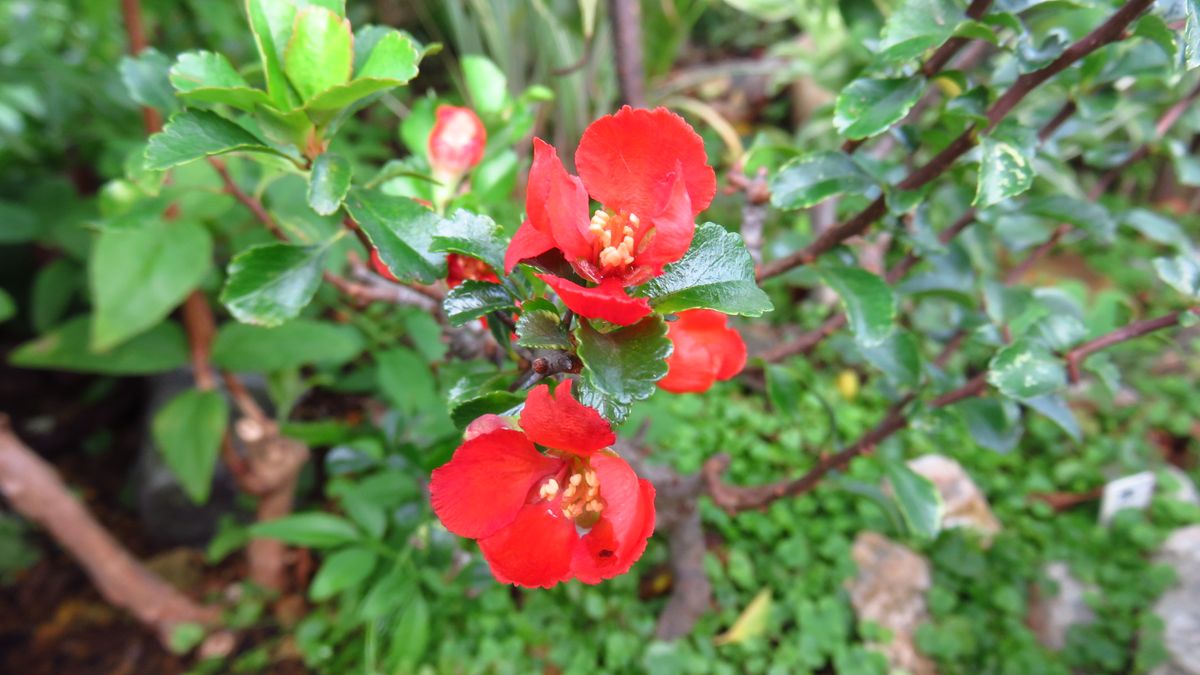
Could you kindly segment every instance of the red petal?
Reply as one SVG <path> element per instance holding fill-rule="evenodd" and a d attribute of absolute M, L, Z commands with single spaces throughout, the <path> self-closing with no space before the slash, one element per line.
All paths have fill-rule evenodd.
<path fill-rule="evenodd" d="M 685 185 L 677 173 L 672 182 L 672 186 L 663 203 L 651 219 L 647 230 L 651 239 L 644 249 L 636 254 L 634 264 L 638 267 L 649 268 L 647 277 L 661 275 L 663 265 L 679 260 L 686 252 L 691 245 L 695 228 L 695 220 Z"/>
<path fill-rule="evenodd" d="M 466 441 L 458 447 L 450 461 L 432 472 L 430 485 L 431 503 L 436 514 L 448 530 L 464 537 L 479 538 L 488 536 L 510 523 L 525 503 L 531 489 L 543 479 L 553 475 L 561 465 L 561 460 L 541 454 L 522 433 L 510 430 L 497 430 Z"/>
<path fill-rule="evenodd" d="M 564 517 L 560 511 L 548 502 L 540 502 L 522 507 L 510 525 L 479 541 L 480 547 L 495 577 L 502 583 L 512 583 L 520 586 L 549 588 L 566 579 L 578 538 L 574 521 Z"/>
<path fill-rule="evenodd" d="M 497 430 L 505 429 L 512 430 L 509 419 L 495 414 L 486 414 L 477 418 L 468 425 L 464 431 L 464 440 L 470 440 Z"/>
<path fill-rule="evenodd" d="M 555 148 L 535 137 L 534 142 L 534 160 L 530 171 L 526 202 L 526 212 L 528 220 L 537 230 L 552 237 L 555 243 L 569 261 L 589 257 L 592 253 L 591 234 L 588 229 L 590 221 L 588 196 L 581 180 L 567 173 L 557 155 Z"/>
<path fill-rule="evenodd" d="M 537 229 L 528 221 L 524 221 L 518 229 L 512 239 L 505 255 L 505 273 L 510 273 L 520 261 L 538 256 L 555 247 L 555 243 L 553 238 Z"/>
<path fill-rule="evenodd" d="M 586 583 L 594 583 L 625 573 L 641 556 L 654 526 L 654 489 L 648 481 L 638 479 L 631 467 L 620 457 L 606 453 L 593 456 L 591 464 L 599 480 L 601 497 L 606 505 L 600 519 L 575 547 L 572 563 L 571 575 Z"/>
<path fill-rule="evenodd" d="M 693 216 L 708 207 L 716 191 L 715 173 L 708 163 L 702 139 L 684 119 L 664 108 L 651 110 L 633 109 L 626 106 L 615 114 L 599 118 L 585 130 L 576 153 L 576 166 L 583 181 L 592 196 L 610 209 L 645 215 L 651 214 L 660 205 L 662 185 L 679 164 L 682 168 Z"/>
<path fill-rule="evenodd" d="M 674 351 L 667 361 L 669 372 L 658 384 L 660 388 L 675 393 L 701 392 L 707 390 L 717 379 L 724 380 L 733 377 L 744 367 L 747 356 L 745 345 L 737 331 L 726 325 L 727 316 L 712 310 L 697 309 L 680 312 L 677 321 L 668 324 L 668 337 L 674 345 Z"/>
<path fill-rule="evenodd" d="M 536 275 L 549 285 L 559 296 L 567 307 L 581 316 L 588 318 L 603 319 L 619 325 L 632 325 L 651 313 L 651 308 L 647 299 L 628 297 L 620 280 L 614 277 L 604 279 L 598 286 L 591 288 L 584 287 L 567 280 L 547 274 Z"/>
<path fill-rule="evenodd" d="M 572 395 L 570 381 L 558 385 L 552 396 L 547 385 L 540 385 L 532 389 L 520 417 L 520 424 L 526 435 L 531 441 L 546 447 L 586 456 L 612 445 L 616 439 L 609 423 L 594 410 L 578 402 Z"/>
<path fill-rule="evenodd" d="M 442 105 L 437 108 L 435 124 L 428 140 L 428 152 L 430 163 L 435 169 L 458 174 L 464 173 L 479 163 L 483 156 L 487 138 L 486 129 L 477 115 L 470 108 Z"/>

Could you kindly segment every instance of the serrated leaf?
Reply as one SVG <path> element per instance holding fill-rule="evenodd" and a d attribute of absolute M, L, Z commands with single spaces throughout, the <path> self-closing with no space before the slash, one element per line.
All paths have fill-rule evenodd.
<path fill-rule="evenodd" d="M 1066 386 L 1066 372 L 1061 360 L 1046 348 L 1029 340 L 1019 340 L 1000 350 L 990 361 L 987 377 L 989 383 L 998 389 L 1006 396 L 1019 399 L 1025 399 L 1051 393 Z"/>
<path fill-rule="evenodd" d="M 924 77 L 906 77 L 902 78 L 860 78 L 847 85 L 838 95 L 835 108 L 834 125 L 842 135 L 852 139 L 863 139 L 882 133 L 905 116 L 921 96 L 925 88 Z"/>
<path fill-rule="evenodd" d="M 1200 264 L 1193 255 L 1180 254 L 1173 257 L 1161 257 L 1153 259 L 1153 264 L 1156 272 L 1162 281 L 1186 296 L 1200 299 Z"/>
<path fill-rule="evenodd" d="M 351 186 L 352 178 L 352 169 L 349 161 L 340 155 L 325 152 L 316 159 L 312 167 L 307 195 L 308 204 L 317 213 L 324 216 L 332 215 L 338 211 Z"/>
<path fill-rule="evenodd" d="M 1079 424 L 1067 403 L 1061 395 L 1048 394 L 1024 399 L 1021 403 L 1051 420 L 1062 429 L 1073 439 L 1077 441 L 1082 440 L 1082 434 Z"/>
<path fill-rule="evenodd" d="M 375 190 L 352 189 L 345 201 L 345 207 L 366 234 L 393 275 L 403 281 L 417 281 L 428 284 L 445 276 L 445 254 L 431 251 L 432 239 L 442 220 L 437 214 L 409 198 L 392 196 Z"/>
<path fill-rule="evenodd" d="M 307 6 L 298 10 L 293 30 L 285 51 L 283 62 L 284 71 L 289 81 L 304 101 L 310 101 L 319 94 L 349 81 L 352 73 L 354 55 L 352 45 L 353 39 L 349 21 L 326 8 L 317 6 Z"/>
<path fill-rule="evenodd" d="M 970 399 L 958 403 L 954 406 L 961 411 L 971 437 L 982 447 L 1000 453 L 1006 453 L 1014 449 L 1025 431 L 1020 422 L 1020 413 L 1017 404 L 1013 401 L 990 397 Z"/>
<path fill-rule="evenodd" d="M 299 546 L 318 548 L 330 548 L 358 542 L 362 537 L 357 528 L 345 518 L 324 512 L 309 512 L 294 514 L 270 521 L 256 523 L 249 528 L 251 537 L 273 539 Z"/>
<path fill-rule="evenodd" d="M 876 185 L 875 180 L 863 170 L 844 152 L 822 151 L 799 157 L 785 164 L 770 181 L 771 205 L 781 209 L 797 209 L 811 207 L 833 196 L 848 193 L 862 193 Z"/>
<path fill-rule="evenodd" d="M 99 351 L 106 350 L 151 327 L 167 316 L 203 279 L 211 267 L 212 243 L 208 231 L 200 225 L 187 221 L 159 221 L 145 227 L 129 230 L 103 230 L 96 240 L 89 259 L 89 279 L 95 311 L 92 324 L 92 346 Z"/>
<path fill-rule="evenodd" d="M 328 245 L 302 246 L 276 243 L 256 246 L 246 249 L 231 260 L 225 285 L 221 293 L 221 301 L 239 321 L 262 326 L 277 326 L 296 317 L 311 300 L 321 282 L 322 264 Z"/>
<path fill-rule="evenodd" d="M 588 321 L 580 321 L 575 334 L 579 344 L 577 353 L 584 366 L 580 379 L 580 387 L 576 394 L 581 402 L 596 409 L 615 424 L 623 421 L 633 401 L 646 399 L 654 393 L 656 382 L 667 374 L 667 366 L 665 360 L 672 352 L 672 342 L 666 337 L 667 327 L 661 316 L 653 315 L 634 325 L 605 333 L 595 330 Z"/>
<path fill-rule="evenodd" d="M 516 308 L 513 300 L 503 286 L 489 282 L 473 280 L 465 280 L 460 285 L 449 291 L 443 302 L 443 308 L 450 323 L 455 326 L 460 326 L 468 322 L 496 311 L 510 311 Z"/>
<path fill-rule="evenodd" d="M 131 98 L 140 105 L 150 107 L 165 113 L 170 113 L 179 108 L 167 74 L 172 64 L 168 58 L 153 48 L 147 48 L 136 56 L 126 56 L 121 59 L 119 68 L 122 81 Z"/>
<path fill-rule="evenodd" d="M 240 151 L 259 152 L 282 155 L 243 127 L 212 112 L 201 110 L 187 110 L 172 117 L 163 130 L 150 138 L 145 155 L 145 168 L 153 170 L 165 170 L 175 166 L 207 157 Z"/>
<path fill-rule="evenodd" d="M 837 293 L 847 314 L 851 328 L 859 345 L 868 348 L 878 346 L 891 335 L 895 325 L 896 303 L 893 291 L 885 281 L 862 268 L 828 265 L 818 268 L 818 273 L 824 282 Z"/>
<path fill-rule="evenodd" d="M 188 390 L 175 397 L 155 415 L 152 426 L 154 440 L 166 463 L 189 497 L 195 504 L 204 504 L 208 498 L 223 436 L 228 422 L 229 411 L 224 398 L 216 391 Z"/>
<path fill-rule="evenodd" d="M 704 223 L 696 228 L 690 248 L 680 260 L 665 266 L 663 274 L 634 289 L 633 296 L 647 297 L 655 310 L 661 313 L 673 313 L 696 308 L 712 309 L 723 313 L 747 316 L 759 316 L 774 308 L 769 298 L 758 286 L 755 277 L 755 265 L 740 235 L 728 232 L 715 223 Z"/>
<path fill-rule="evenodd" d="M 1020 148 L 1006 141 L 990 137 L 983 137 L 981 144 L 981 155 L 976 194 L 972 204 L 981 208 L 993 205 L 1023 193 L 1031 187 L 1035 176 L 1034 170 L 1029 160 Z"/>
<path fill-rule="evenodd" d="M 554 349 L 568 351 L 574 348 L 570 337 L 558 314 L 549 303 L 544 303 L 550 307 L 532 306 L 538 300 L 523 304 L 521 315 L 516 324 L 518 340 L 518 345 L 535 349 Z"/>
<path fill-rule="evenodd" d="M 397 31 L 392 31 L 379 39 L 351 82 L 329 88 L 314 97 L 306 106 L 309 110 L 324 111 L 343 108 L 367 96 L 405 84 L 417 75 L 422 54 L 410 37 Z"/>
<path fill-rule="evenodd" d="M 372 551 L 365 548 L 352 547 L 335 552 L 323 561 L 309 588 L 309 596 L 314 602 L 328 599 L 340 592 L 358 586 L 370 576 L 378 561 L 378 556 Z"/>
<path fill-rule="evenodd" d="M 499 272 L 504 269 L 504 257 L 507 247 L 503 228 L 495 223 L 490 217 L 459 209 L 451 216 L 443 221 L 437 232 L 432 239 L 431 250 L 439 252 L 460 254 L 478 259 L 488 264 L 494 271 Z"/>
<path fill-rule="evenodd" d="M 888 19 L 882 30 L 879 46 L 881 58 L 894 61 L 904 61 L 918 56 L 926 50 L 939 46 L 953 35 L 965 16 L 960 6 L 952 0 L 904 0 Z"/>
<path fill-rule="evenodd" d="M 189 103 L 222 104 L 250 112 L 258 105 L 267 105 L 272 101 L 265 91 L 252 88 L 223 55 L 207 51 L 181 53 L 169 73 L 170 83 L 175 89 L 179 98 Z"/>
<path fill-rule="evenodd" d="M 239 372 L 258 372 L 267 373 L 313 364 L 326 366 L 337 365 L 350 361 L 363 351 L 365 344 L 360 332 L 351 326 L 298 318 L 273 328 L 231 322 L 222 325 L 213 343 L 211 359 L 214 365 L 222 369 Z"/>
<path fill-rule="evenodd" d="M 915 335 L 908 331 L 895 331 L 878 345 L 859 348 L 866 360 L 881 371 L 899 387 L 915 387 L 920 383 L 921 373 L 921 359 Z"/>
<path fill-rule="evenodd" d="M 170 321 L 164 322 L 106 352 L 94 352 L 89 348 L 91 316 L 81 316 L 71 320 L 32 341 L 25 343 L 12 352 L 9 358 L 10 364 L 21 367 L 121 375 L 142 375 L 168 371 L 188 364 L 189 354 L 185 335 L 178 325 Z"/>
<path fill-rule="evenodd" d="M 940 530 L 944 508 L 942 499 L 935 485 L 928 479 L 914 471 L 905 464 L 898 461 L 887 461 L 884 467 L 900 512 L 910 531 L 920 538 L 929 539 L 935 538 Z"/>

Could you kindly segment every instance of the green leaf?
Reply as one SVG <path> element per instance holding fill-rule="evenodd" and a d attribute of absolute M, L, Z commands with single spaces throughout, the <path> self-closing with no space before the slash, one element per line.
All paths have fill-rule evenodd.
<path fill-rule="evenodd" d="M 106 352 L 92 352 L 89 347 L 91 316 L 80 316 L 30 342 L 25 343 L 12 352 L 9 360 L 13 365 L 21 367 L 121 375 L 140 375 L 164 372 L 187 365 L 189 356 L 186 339 L 182 330 L 174 322 L 164 322 Z"/>
<path fill-rule="evenodd" d="M 353 65 L 353 39 L 349 21 L 326 8 L 317 6 L 300 8 L 296 16 L 294 28 L 284 54 L 284 71 L 292 85 L 303 100 L 310 101 L 322 92 L 350 81 Z"/>
<path fill-rule="evenodd" d="M 897 330 L 876 346 L 859 348 L 867 361 L 880 370 L 897 385 L 903 387 L 915 387 L 920 383 L 921 373 L 921 360 L 917 340 L 914 334 L 906 330 Z"/>
<path fill-rule="evenodd" d="M 800 380 L 790 368 L 770 363 L 766 368 L 766 385 L 768 398 L 776 414 L 785 417 L 795 417 L 801 408 L 802 394 L 802 385 Z"/>
<path fill-rule="evenodd" d="M 982 447 L 1000 453 L 1006 453 L 1015 448 L 1024 431 L 1020 421 L 1020 412 L 1016 402 L 989 397 L 964 400 L 954 406 L 962 412 L 971 438 Z"/>
<path fill-rule="evenodd" d="M 269 521 L 256 523 L 249 528 L 251 537 L 279 540 L 293 545 L 318 548 L 330 548 L 358 542 L 362 538 L 360 533 L 351 522 L 339 516 L 322 512 L 308 512 L 295 514 Z"/>
<path fill-rule="evenodd" d="M 1158 243 L 1173 247 L 1180 253 L 1191 253 L 1194 249 L 1193 244 L 1178 223 L 1173 220 L 1151 211 L 1139 208 L 1130 210 L 1121 217 L 1121 223 L 1136 230 L 1147 238 Z"/>
<path fill-rule="evenodd" d="M 848 193 L 863 193 L 876 185 L 875 180 L 863 170 L 845 153 L 829 151 L 821 151 L 797 158 L 785 164 L 770 182 L 771 202 L 776 208 L 788 210 L 811 207 L 833 196 Z"/>
<path fill-rule="evenodd" d="M 673 313 L 695 308 L 706 308 L 729 314 L 759 316 L 773 308 L 768 296 L 759 288 L 755 279 L 755 265 L 740 235 L 728 232 L 715 223 L 706 223 L 696 227 L 690 248 L 679 261 L 665 266 L 663 274 L 636 288 L 633 292 L 634 296 L 647 297 L 655 310 L 661 313 Z"/>
<path fill-rule="evenodd" d="M 1034 170 L 1029 160 L 1019 147 L 1008 142 L 991 137 L 983 137 L 981 144 L 981 155 L 976 194 L 973 205 L 984 207 L 993 205 L 1024 192 L 1031 187 L 1035 176 Z"/>
<path fill-rule="evenodd" d="M 351 82 L 328 89 L 313 98 L 306 107 L 312 110 L 324 111 L 344 108 L 364 97 L 405 84 L 417 75 L 419 62 L 422 54 L 409 36 L 397 31 L 393 31 L 380 38 Z"/>
<path fill-rule="evenodd" d="M 935 538 L 940 530 L 944 507 L 941 497 L 933 483 L 923 476 L 915 472 L 901 461 L 887 461 L 884 467 L 901 514 L 910 531 L 920 538 L 929 539 Z"/>
<path fill-rule="evenodd" d="M 467 90 L 474 108 L 481 115 L 491 115 L 501 112 L 508 97 L 506 76 L 492 61 L 483 56 L 475 54 L 469 54 L 462 57 L 461 62 Z"/>
<path fill-rule="evenodd" d="M 888 19 L 882 31 L 879 46 L 881 57 L 893 61 L 905 61 L 918 56 L 926 50 L 939 46 L 952 36 L 965 15 L 959 5 L 952 0 L 904 0 Z"/>
<path fill-rule="evenodd" d="M 893 332 L 896 312 L 896 300 L 891 288 L 884 280 L 862 268 L 830 265 L 823 265 L 817 270 L 823 281 L 837 293 L 848 316 L 850 326 L 859 345 L 866 348 L 876 347 L 883 343 Z"/>
<path fill-rule="evenodd" d="M 198 110 L 187 110 L 172 117 L 163 130 L 150 138 L 145 155 L 145 169 L 162 170 L 206 157 L 241 151 L 261 152 L 282 155 L 244 128 L 210 111 Z"/>
<path fill-rule="evenodd" d="M 328 216 L 337 212 L 350 188 L 352 180 L 352 169 L 348 160 L 336 154 L 325 152 L 316 159 L 312 168 L 307 196 L 308 205 L 320 215 Z"/>
<path fill-rule="evenodd" d="M 379 619 L 410 603 L 418 589 L 418 580 L 412 569 L 405 567 L 398 567 L 374 583 L 364 598 L 359 616 L 362 620 L 367 621 Z"/>
<path fill-rule="evenodd" d="M 298 318 L 273 328 L 233 322 L 222 325 L 213 344 L 212 363 L 223 369 L 240 372 L 272 372 L 313 364 L 330 366 L 343 364 L 358 356 L 366 346 L 358 330 L 350 326 Z"/>
<path fill-rule="evenodd" d="M 151 327 L 166 317 L 204 278 L 211 266 L 212 244 L 208 231 L 200 225 L 187 221 L 161 221 L 133 230 L 103 230 L 97 238 L 90 254 L 89 277 L 95 312 L 92 324 L 92 346 L 99 351 L 106 350 Z"/>
<path fill-rule="evenodd" d="M 389 672 L 414 672 L 418 670 L 415 666 L 420 662 L 429 645 L 431 621 L 428 603 L 421 594 L 418 586 L 411 601 L 401 609 L 395 623 L 390 642 L 391 646 L 388 656 Z"/>
<path fill-rule="evenodd" d="M 0 323 L 4 322 L 13 317 L 16 313 L 16 305 L 10 294 L 0 287 Z"/>
<path fill-rule="evenodd" d="M 153 48 L 147 48 L 136 56 L 126 56 L 121 59 L 119 68 L 122 80 L 131 98 L 140 105 L 150 107 L 165 113 L 172 113 L 179 107 L 167 75 L 171 64 L 168 58 Z"/>
<path fill-rule="evenodd" d="M 430 398 L 437 393 L 436 384 L 426 362 L 416 353 L 402 346 L 375 353 L 377 365 L 376 376 L 379 387 L 394 406 L 408 414 L 412 414 L 430 404 Z"/>
<path fill-rule="evenodd" d="M 1070 436 L 1074 440 L 1079 441 L 1083 438 L 1079 424 L 1069 406 L 1061 395 L 1047 394 L 1023 399 L 1021 403 L 1051 420 Z"/>
<path fill-rule="evenodd" d="M 279 110 L 286 111 L 294 107 L 297 99 L 289 84 L 283 68 L 283 51 L 291 35 L 295 21 L 296 5 L 288 0 L 245 0 L 246 13 L 252 31 L 262 64 L 269 95 Z"/>
<path fill-rule="evenodd" d="M 1116 228 L 1116 222 L 1107 208 L 1095 202 L 1075 198 L 1064 195 L 1054 195 L 1054 196 L 1031 199 L 1022 210 L 1026 213 L 1052 219 L 1058 222 L 1070 223 L 1084 231 L 1105 237 L 1111 236 Z"/>
<path fill-rule="evenodd" d="M 1200 299 L 1200 264 L 1194 256 L 1185 254 L 1180 254 L 1173 257 L 1160 257 L 1153 260 L 1154 267 L 1160 279 L 1165 283 L 1186 296 L 1193 298 Z"/>
<path fill-rule="evenodd" d="M 627 415 L 629 407 L 634 401 L 646 399 L 654 393 L 656 382 L 667 374 L 667 366 L 665 360 L 672 352 L 672 342 L 666 337 L 667 327 L 661 316 L 653 315 L 634 325 L 605 333 L 598 332 L 586 321 L 580 321 L 575 334 L 579 344 L 578 355 L 584 366 L 576 396 L 581 402 L 596 409 L 613 423 L 621 423 Z"/>
<path fill-rule="evenodd" d="M 23 205 L 0 200 L 0 244 L 7 244 L 20 243 L 36 239 L 42 233 L 43 227 L 36 213 Z"/>
<path fill-rule="evenodd" d="M 469 256 L 485 262 L 498 274 L 504 270 L 504 258 L 507 247 L 503 228 L 496 224 L 490 217 L 459 209 L 449 219 L 443 220 L 441 226 L 432 239 L 431 250 L 439 252 L 452 253 Z"/>
<path fill-rule="evenodd" d="M 459 401 L 454 402 L 451 406 L 451 419 L 458 428 L 464 428 L 480 416 L 487 414 L 501 414 L 513 409 L 524 401 L 524 396 L 509 391 L 492 391 Z"/>
<path fill-rule="evenodd" d="M 191 104 L 225 104 L 251 113 L 259 105 L 269 105 L 271 100 L 266 92 L 252 88 L 223 55 L 207 51 L 199 51 L 180 54 L 169 73 L 170 82 L 174 87 L 179 98 Z"/>
<path fill-rule="evenodd" d="M 920 97 L 925 87 L 924 77 L 907 77 L 903 78 L 860 78 L 847 85 L 838 96 L 835 108 L 834 125 L 842 135 L 852 139 L 864 139 L 881 133 L 905 117 Z"/>
<path fill-rule="evenodd" d="M 1022 339 L 1002 348 L 990 361 L 987 378 L 989 383 L 998 389 L 1005 395 L 1013 398 L 1024 399 L 1051 393 L 1066 386 L 1066 373 L 1062 361 L 1047 349 L 1031 341 Z"/>
<path fill-rule="evenodd" d="M 433 234 L 439 229 L 442 219 L 437 214 L 409 198 L 388 195 L 374 190 L 353 189 L 345 200 L 345 207 L 366 234 L 393 275 L 403 281 L 416 281 L 429 284 L 445 276 L 445 255 L 431 250 Z"/>
<path fill-rule="evenodd" d="M 458 286 L 450 290 L 443 302 L 443 308 L 450 323 L 456 327 L 496 311 L 509 311 L 515 308 L 513 300 L 503 286 L 489 282 L 473 280 L 466 280 Z"/>
<path fill-rule="evenodd" d="M 567 330 L 563 324 L 555 307 L 547 301 L 540 299 L 525 303 L 522 307 L 522 313 L 516 324 L 518 340 L 518 345 L 535 349 L 553 349 L 569 351 L 574 347 Z"/>
<path fill-rule="evenodd" d="M 1200 0 L 1186 0 L 1185 9 L 1185 25 L 1182 38 L 1184 50 L 1185 64 L 1189 70 L 1200 66 Z"/>
<path fill-rule="evenodd" d="M 264 326 L 276 326 L 296 317 L 311 300 L 321 282 L 322 264 L 328 245 L 302 246 L 277 243 L 250 247 L 233 258 L 228 269 L 228 278 L 219 298 L 239 321 Z"/>
<path fill-rule="evenodd" d="M 332 597 L 342 591 L 358 586 L 370 576 L 378 561 L 377 555 L 369 549 L 356 547 L 352 547 L 335 552 L 325 559 L 309 587 L 309 598 L 318 602 Z"/>
<path fill-rule="evenodd" d="M 184 391 L 174 398 L 155 415 L 152 426 L 154 440 L 166 463 L 193 502 L 201 505 L 208 500 L 222 439 L 228 422 L 228 406 L 219 392 L 194 390 Z"/>

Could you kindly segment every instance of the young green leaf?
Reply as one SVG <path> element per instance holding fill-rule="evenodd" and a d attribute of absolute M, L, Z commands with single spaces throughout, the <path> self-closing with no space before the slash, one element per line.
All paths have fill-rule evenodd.
<path fill-rule="evenodd" d="M 314 602 L 328 599 L 340 592 L 358 586 L 370 576 L 378 561 L 378 556 L 372 551 L 365 548 L 351 547 L 335 552 L 325 559 L 309 587 L 309 596 Z"/>
<path fill-rule="evenodd" d="M 876 181 L 843 152 L 821 151 L 800 157 L 785 164 L 770 181 L 771 202 L 774 207 L 786 210 L 808 208 L 839 194 L 865 192 L 876 185 Z"/>
<path fill-rule="evenodd" d="M 303 100 L 310 101 L 322 92 L 350 81 L 353 65 L 353 38 L 349 21 L 326 8 L 317 6 L 307 6 L 298 10 L 292 34 L 284 54 L 284 70 L 289 81 Z"/>
<path fill-rule="evenodd" d="M 179 108 L 167 74 L 172 64 L 168 58 L 153 48 L 147 48 L 136 56 L 126 56 L 122 58 L 119 67 L 122 80 L 131 98 L 137 103 L 170 114 Z"/>
<path fill-rule="evenodd" d="M 308 512 L 295 514 L 269 521 L 256 523 L 248 529 L 252 537 L 272 539 L 299 546 L 318 548 L 330 548 L 355 543 L 361 540 L 362 535 L 352 523 L 342 517 L 322 512 Z"/>
<path fill-rule="evenodd" d="M 212 245 L 210 235 L 204 227 L 188 221 L 159 221 L 141 228 L 128 230 L 103 230 L 92 248 L 89 266 L 89 277 L 95 312 L 92 324 L 92 345 L 98 351 L 104 351 L 149 328 L 165 318 L 203 279 L 211 267 Z"/>
<path fill-rule="evenodd" d="M 470 54 L 461 58 L 461 65 L 473 108 L 481 115 L 494 115 L 502 110 L 508 97 L 506 76 L 492 61 L 482 55 Z"/>
<path fill-rule="evenodd" d="M 228 422 L 228 407 L 220 393 L 213 391 L 188 390 L 175 397 L 155 415 L 152 426 L 154 440 L 165 461 L 191 500 L 197 504 L 204 504 L 208 498 L 223 436 Z"/>
<path fill-rule="evenodd" d="M 252 88 L 223 55 L 207 51 L 181 53 L 169 73 L 169 78 L 179 98 L 191 104 L 224 104 L 249 112 L 259 105 L 269 105 L 271 101 L 266 92 Z"/>
<path fill-rule="evenodd" d="M 883 279 L 861 268 L 836 265 L 820 266 L 818 271 L 823 281 L 837 293 L 849 318 L 849 322 L 857 343 L 862 347 L 869 348 L 879 346 L 891 335 L 894 328 L 896 309 L 896 300 L 891 288 Z"/>
<path fill-rule="evenodd" d="M 307 195 L 308 204 L 317 213 L 324 216 L 332 215 L 337 212 L 350 188 L 352 180 L 352 169 L 348 159 L 326 151 L 317 158 L 312 167 Z"/>
<path fill-rule="evenodd" d="M 246 0 L 245 5 L 248 19 L 262 64 L 268 92 L 277 109 L 284 111 L 292 109 L 299 100 L 287 79 L 283 66 L 284 61 L 283 54 L 292 32 L 295 23 L 296 5 L 289 1 L 269 0 Z"/>
<path fill-rule="evenodd" d="M 496 311 L 510 311 L 515 308 L 513 300 L 503 286 L 489 282 L 473 280 L 466 280 L 447 294 L 443 302 L 443 308 L 450 323 L 455 326 L 460 326 L 468 322 Z"/>
<path fill-rule="evenodd" d="M 935 538 L 940 530 L 944 507 L 941 497 L 933 483 L 923 476 L 915 472 L 904 463 L 897 461 L 886 461 L 885 472 L 891 485 L 898 507 L 909 530 L 920 538 L 929 539 Z"/>
<path fill-rule="evenodd" d="M 277 243 L 250 247 L 234 257 L 230 263 L 226 283 L 219 298 L 239 321 L 264 326 L 276 326 L 296 317 L 311 300 L 320 284 L 323 260 L 328 245 L 304 246 Z"/>
<path fill-rule="evenodd" d="M 490 217 L 459 209 L 449 218 L 443 221 L 439 229 L 432 239 L 431 250 L 437 252 L 454 253 L 476 258 L 488 264 L 495 272 L 500 273 L 504 268 L 504 257 L 507 247 L 503 228 L 496 224 Z"/>
<path fill-rule="evenodd" d="M 198 110 L 187 110 L 172 117 L 163 130 L 150 138 L 145 155 L 145 168 L 153 170 L 164 170 L 175 166 L 207 157 L 240 151 L 261 152 L 282 155 L 262 140 L 241 126 L 210 111 Z"/>
<path fill-rule="evenodd" d="M 433 236 L 440 226 L 442 220 L 440 216 L 409 198 L 389 195 L 374 190 L 352 189 L 345 201 L 345 207 L 366 234 L 391 272 L 401 281 L 418 281 L 422 283 L 432 283 L 445 275 L 445 255 L 431 250 Z"/>
<path fill-rule="evenodd" d="M 1029 340 L 1019 340 L 1000 350 L 991 360 L 987 376 L 988 382 L 1006 396 L 1019 399 L 1025 399 L 1051 393 L 1066 386 L 1066 376 L 1065 369 L 1061 360 L 1044 347 Z"/>
<path fill-rule="evenodd" d="M 231 371 L 268 373 L 313 364 L 329 366 L 345 363 L 359 355 L 365 347 L 364 340 L 358 330 L 351 326 L 298 318 L 273 328 L 234 322 L 223 324 L 218 332 L 212 348 L 212 361 L 215 366 Z"/>
<path fill-rule="evenodd" d="M 562 323 L 557 311 L 551 303 L 539 299 L 523 304 L 521 315 L 517 322 L 518 345 L 535 349 L 555 349 L 567 351 L 572 349 L 573 345 L 566 328 Z"/>
<path fill-rule="evenodd" d="M 631 326 L 604 333 L 595 330 L 588 321 L 580 321 L 575 334 L 579 343 L 578 354 L 584 366 L 577 395 L 578 400 L 596 409 L 613 423 L 621 423 L 627 415 L 629 407 L 634 401 L 646 399 L 654 393 L 656 382 L 667 374 L 667 366 L 665 360 L 672 352 L 672 342 L 666 337 L 667 325 L 660 316 L 652 315 Z"/>
<path fill-rule="evenodd" d="M 960 6 L 952 0 L 904 0 L 888 19 L 882 31 L 879 46 L 881 58 L 893 61 L 905 61 L 918 56 L 926 50 L 939 46 L 952 36 L 965 16 Z"/>
<path fill-rule="evenodd" d="M 188 361 L 188 349 L 185 335 L 178 325 L 169 321 L 159 323 L 149 330 L 105 352 L 93 352 L 89 346 L 91 316 L 79 316 L 23 345 L 11 353 L 9 360 L 13 365 L 22 367 L 120 375 L 141 375 L 163 372 L 184 366 Z"/>
<path fill-rule="evenodd" d="M 769 299 L 756 283 L 754 263 L 740 235 L 728 232 L 715 223 L 706 223 L 696 227 L 690 248 L 679 261 L 665 266 L 663 274 L 634 289 L 633 295 L 649 298 L 651 305 L 660 313 L 673 313 L 695 308 L 713 309 L 724 313 L 748 316 L 759 316 L 774 309 Z"/>
<path fill-rule="evenodd" d="M 1008 142 L 991 137 L 983 137 L 981 145 L 981 155 L 976 194 L 973 205 L 984 207 L 993 205 L 1024 192 L 1031 187 L 1035 176 L 1035 172 L 1028 158 L 1020 148 Z"/>
<path fill-rule="evenodd" d="M 315 96 L 306 106 L 309 110 L 326 111 L 343 108 L 369 95 L 406 84 L 417 74 L 422 53 L 408 35 L 393 30 L 378 40 L 352 81 L 332 87 Z"/>
<path fill-rule="evenodd" d="M 863 139 L 882 133 L 905 116 L 920 97 L 925 87 L 924 77 L 906 77 L 902 78 L 860 78 L 847 85 L 838 96 L 835 108 L 834 125 L 842 135 L 852 139 Z"/>

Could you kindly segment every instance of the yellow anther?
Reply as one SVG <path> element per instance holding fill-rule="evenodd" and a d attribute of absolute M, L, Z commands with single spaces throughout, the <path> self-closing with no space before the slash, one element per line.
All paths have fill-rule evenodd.
<path fill-rule="evenodd" d="M 594 488 L 598 484 L 598 480 L 595 472 L 590 470 L 584 473 L 584 479 L 590 487 Z"/>
<path fill-rule="evenodd" d="M 573 474 L 569 480 L 571 486 L 578 486 L 582 482 L 583 478 L 580 474 Z"/>
<path fill-rule="evenodd" d="M 557 493 L 559 489 L 558 481 L 552 478 L 543 484 L 539 491 L 539 497 L 548 500 L 553 498 Z"/>
<path fill-rule="evenodd" d="M 639 224 L 640 220 L 636 214 L 630 213 L 627 220 L 635 226 Z"/>
<path fill-rule="evenodd" d="M 593 499 L 587 503 L 586 508 L 589 512 L 590 511 L 598 513 L 601 512 L 603 507 L 600 501 Z"/>

